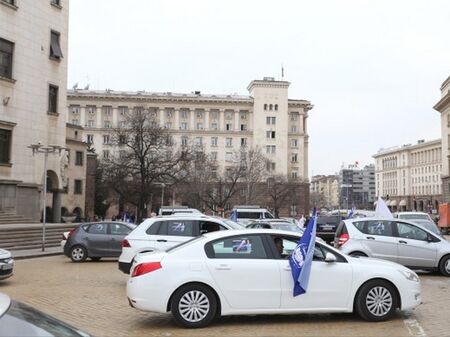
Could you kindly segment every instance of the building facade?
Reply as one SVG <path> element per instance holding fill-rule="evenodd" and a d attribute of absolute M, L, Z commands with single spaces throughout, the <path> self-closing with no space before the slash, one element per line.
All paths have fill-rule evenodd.
<path fill-rule="evenodd" d="M 384 198 L 388 206 L 393 210 L 411 210 L 433 212 L 438 209 L 438 205 L 442 200 L 442 186 L 441 177 L 443 165 L 442 164 L 442 152 L 441 139 L 426 142 L 420 139 L 415 145 L 409 144 L 397 147 L 386 149 L 381 149 L 378 153 L 374 155 L 376 170 L 376 195 Z"/>
<path fill-rule="evenodd" d="M 438 103 L 434 107 L 434 109 L 441 113 L 441 129 L 442 151 L 442 196 L 443 202 L 450 202 L 450 75 L 442 84 L 440 89 L 441 91 L 441 98 Z"/>
<path fill-rule="evenodd" d="M 338 176 L 334 175 L 317 175 L 312 177 L 310 184 L 310 188 L 311 204 L 322 209 L 325 208 L 330 210 L 335 209 L 339 207 L 339 183 Z"/>
<path fill-rule="evenodd" d="M 356 165 L 352 165 L 347 168 L 342 168 L 339 173 L 339 184 L 340 192 L 339 190 L 340 208 L 347 209 L 354 207 L 358 209 L 371 209 L 375 200 L 375 169 L 374 165 L 367 165 L 360 169 Z"/>
<path fill-rule="evenodd" d="M 189 94 L 138 92 L 75 90 L 68 90 L 69 123 L 84 126 L 86 141 L 94 147 L 100 159 L 109 157 L 113 150 L 110 140 L 111 128 L 123 126 L 123 115 L 134 109 L 142 109 L 156 115 L 161 126 L 171 131 L 176 144 L 181 145 L 189 142 L 203 147 L 208 153 L 212 153 L 223 169 L 233 152 L 239 150 L 241 146 L 260 147 L 270 162 L 266 163 L 268 171 L 307 181 L 308 174 L 308 142 L 307 123 L 308 111 L 313 107 L 309 101 L 288 98 L 289 82 L 267 78 L 253 81 L 248 86 L 249 96 L 225 95 L 206 95 L 196 92 Z"/>
<path fill-rule="evenodd" d="M 0 5 L 0 211 L 20 215 L 31 221 L 40 221 L 41 196 L 44 175 L 49 181 L 49 206 L 60 205 L 64 189 L 61 171 L 61 163 L 65 154 L 67 106 L 66 102 L 67 72 L 67 51 L 69 0 L 36 1 L 28 0 L 1 0 Z M 36 152 L 45 148 L 56 151 L 48 155 L 47 172 L 44 174 L 44 154 Z M 59 209 L 52 214 L 58 220 Z M 33 144 L 36 153 L 29 147 Z"/>

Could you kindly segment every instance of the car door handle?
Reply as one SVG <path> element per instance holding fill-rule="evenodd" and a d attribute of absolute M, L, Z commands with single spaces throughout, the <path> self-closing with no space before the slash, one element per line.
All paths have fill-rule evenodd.
<path fill-rule="evenodd" d="M 375 238 L 370 236 L 366 237 L 366 238 L 371 240 L 375 240 Z"/>
<path fill-rule="evenodd" d="M 167 240 L 163 239 L 158 239 L 157 242 L 167 242 Z"/>
<path fill-rule="evenodd" d="M 283 266 L 283 270 L 287 271 L 291 271 L 291 270 L 290 266 L 285 266 L 284 268 Z"/>
<path fill-rule="evenodd" d="M 216 266 L 216 269 L 219 270 L 231 270 L 231 266 L 223 264 Z"/>
<path fill-rule="evenodd" d="M 403 244 L 407 244 L 407 242 L 403 240 L 399 240 L 399 243 Z"/>

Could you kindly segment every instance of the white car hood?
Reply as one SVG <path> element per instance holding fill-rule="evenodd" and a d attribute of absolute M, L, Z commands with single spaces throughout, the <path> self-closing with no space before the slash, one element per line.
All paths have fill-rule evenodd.
<path fill-rule="evenodd" d="M 390 261 L 381 259 L 364 257 L 353 257 L 347 256 L 347 257 L 352 263 L 357 264 L 365 264 L 363 265 L 371 264 L 369 265 L 373 267 L 373 266 L 388 267 L 409 271 L 409 269 L 404 266 L 399 264 L 395 262 Z"/>
<path fill-rule="evenodd" d="M 2 259 L 11 257 L 11 253 L 9 251 L 2 249 L 0 249 L 0 259 Z"/>

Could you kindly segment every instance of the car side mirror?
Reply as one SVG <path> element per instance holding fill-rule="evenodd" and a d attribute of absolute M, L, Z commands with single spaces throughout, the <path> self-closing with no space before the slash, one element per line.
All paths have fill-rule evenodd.
<path fill-rule="evenodd" d="M 428 235 L 427 238 L 427 242 L 436 242 L 438 241 L 434 236 L 430 235 Z"/>
<path fill-rule="evenodd" d="M 327 252 L 325 258 L 325 260 L 324 261 L 328 263 L 336 262 L 337 260 L 336 256 L 334 254 Z"/>

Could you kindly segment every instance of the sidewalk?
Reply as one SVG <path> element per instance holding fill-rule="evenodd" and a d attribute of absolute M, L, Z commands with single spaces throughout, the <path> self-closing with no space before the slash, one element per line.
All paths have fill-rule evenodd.
<path fill-rule="evenodd" d="M 62 255 L 63 251 L 61 246 L 57 246 L 59 247 L 46 247 L 44 252 L 42 252 L 42 249 L 37 249 L 15 250 L 10 250 L 14 259 L 16 260 L 32 258 L 46 257 L 47 256 Z"/>

